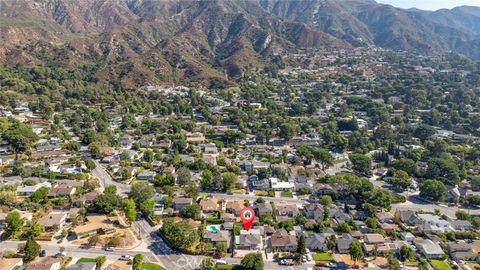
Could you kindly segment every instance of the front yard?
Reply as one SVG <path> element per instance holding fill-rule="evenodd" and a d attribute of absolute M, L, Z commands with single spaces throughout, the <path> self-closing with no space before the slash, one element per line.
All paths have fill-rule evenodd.
<path fill-rule="evenodd" d="M 282 191 L 281 193 L 281 197 L 288 197 L 292 198 L 293 197 L 293 193 L 290 191 Z"/>
<path fill-rule="evenodd" d="M 164 268 L 159 265 L 152 263 L 143 263 L 141 269 L 142 270 L 165 270 Z"/>
<path fill-rule="evenodd" d="M 451 266 L 446 262 L 444 261 L 435 260 L 431 260 L 430 263 L 434 268 L 436 270 L 452 270 Z"/>
<path fill-rule="evenodd" d="M 315 253 L 313 256 L 314 261 L 319 262 L 329 262 L 333 260 L 333 254 L 329 252 L 321 252 L 319 253 Z"/>

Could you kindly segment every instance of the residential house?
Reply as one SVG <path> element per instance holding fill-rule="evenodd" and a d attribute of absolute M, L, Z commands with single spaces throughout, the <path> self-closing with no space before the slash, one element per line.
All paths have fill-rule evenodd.
<path fill-rule="evenodd" d="M 67 216 L 67 214 L 66 213 L 58 212 L 50 212 L 50 213 L 44 216 L 38 220 L 38 223 L 44 226 L 46 232 L 47 231 L 54 231 L 62 229 L 65 224 Z"/>
<path fill-rule="evenodd" d="M 254 178 L 250 177 L 249 180 L 254 190 L 267 190 L 271 189 L 271 184 L 269 180 L 265 178 L 263 179 Z"/>
<path fill-rule="evenodd" d="M 231 235 L 230 231 L 224 230 L 217 230 L 215 231 L 207 231 L 203 236 L 203 241 L 208 243 L 212 243 L 215 247 L 220 243 L 224 243 L 227 247 L 228 249 L 231 248 Z"/>
<path fill-rule="evenodd" d="M 280 251 L 285 252 L 293 252 L 295 249 L 297 245 L 297 241 L 296 236 L 289 234 L 286 230 L 282 228 L 274 232 L 270 238 L 270 244 L 273 251 L 276 252 Z"/>
<path fill-rule="evenodd" d="M 277 214 L 278 216 L 282 216 L 295 217 L 300 214 L 300 210 L 298 209 L 297 205 L 293 204 L 278 204 L 280 205 L 276 205 Z"/>
<path fill-rule="evenodd" d="M 44 257 L 37 260 L 29 264 L 25 269 L 26 270 L 60 270 L 61 268 L 61 260 L 57 258 L 48 257 Z"/>
<path fill-rule="evenodd" d="M 138 180 L 151 181 L 153 181 L 155 176 L 155 172 L 149 171 L 145 171 L 138 173 L 137 176 L 136 176 Z"/>
<path fill-rule="evenodd" d="M 382 211 L 383 212 L 377 212 L 375 215 L 380 223 L 393 223 L 394 221 L 394 217 L 391 213 Z"/>
<path fill-rule="evenodd" d="M 29 196 L 31 195 L 36 191 L 43 187 L 45 187 L 50 189 L 52 185 L 48 182 L 44 182 L 31 186 L 18 187 L 16 191 L 17 195 L 22 196 Z"/>
<path fill-rule="evenodd" d="M 449 221 L 452 228 L 456 231 L 469 231 L 473 229 L 473 226 L 471 222 L 467 220 L 452 220 L 450 221 Z"/>
<path fill-rule="evenodd" d="M 67 197 L 71 196 L 75 194 L 76 188 L 63 185 L 59 185 L 59 186 L 51 188 L 49 191 L 47 196 L 51 198 L 52 197 Z"/>
<path fill-rule="evenodd" d="M 399 222 L 403 223 L 408 226 L 412 226 L 415 225 L 418 220 L 418 217 L 414 210 L 406 209 L 397 209 L 394 216 L 396 222 Z"/>
<path fill-rule="evenodd" d="M 270 178 L 269 180 L 271 184 L 271 188 L 276 191 L 289 191 L 294 190 L 295 186 L 296 185 L 292 182 L 279 182 L 278 178 Z"/>
<path fill-rule="evenodd" d="M 349 253 L 349 248 L 352 243 L 353 243 L 354 239 L 351 235 L 347 234 L 343 234 L 342 237 L 337 239 L 337 246 L 338 252 L 344 254 Z"/>
<path fill-rule="evenodd" d="M 203 213 L 210 213 L 214 212 L 218 210 L 218 205 L 216 200 L 212 198 L 208 199 L 205 199 L 207 200 L 202 199 L 199 204 L 201 208 Z"/>
<path fill-rule="evenodd" d="M 266 162 L 255 160 L 254 161 L 253 159 L 252 164 L 253 169 L 266 169 L 270 168 L 270 162 Z"/>
<path fill-rule="evenodd" d="M 415 238 L 415 236 L 410 232 L 401 232 L 400 235 L 402 239 L 410 243 L 412 243 Z"/>
<path fill-rule="evenodd" d="M 258 216 L 271 216 L 273 213 L 273 209 L 271 204 L 267 202 L 263 202 L 265 203 L 256 203 L 254 206 L 254 207 L 256 211 Z"/>
<path fill-rule="evenodd" d="M 474 252 L 474 251 L 471 244 L 467 243 L 464 241 L 458 241 L 456 242 L 451 242 L 447 243 L 447 246 L 449 254 L 454 260 L 473 260 L 477 257 L 478 253 L 479 252 Z"/>
<path fill-rule="evenodd" d="M 418 214 L 417 226 L 417 230 L 420 232 L 427 233 L 439 233 L 448 231 L 452 230 L 452 228 L 449 222 L 440 218 L 440 217 L 435 215 L 429 214 Z"/>
<path fill-rule="evenodd" d="M 390 251 L 390 249 L 386 242 L 385 238 L 380 234 L 376 233 L 371 233 L 373 234 L 365 234 L 364 237 L 363 248 L 366 253 L 369 254 L 376 253 L 374 254 L 382 253 L 384 254 Z"/>
<path fill-rule="evenodd" d="M 323 206 L 319 204 L 309 204 L 304 207 L 304 209 L 305 215 L 307 219 L 311 219 L 318 220 L 320 221 L 324 219 L 324 213 Z"/>
<path fill-rule="evenodd" d="M 243 201 L 228 201 L 226 204 L 226 212 L 234 214 L 238 216 L 239 215 L 241 210 L 245 207 Z"/>
<path fill-rule="evenodd" d="M 416 246 L 418 250 L 425 258 L 430 259 L 440 259 L 444 257 L 445 255 L 442 248 L 441 247 L 438 243 L 433 241 L 429 239 L 415 239 L 414 241 L 414 245 Z"/>
<path fill-rule="evenodd" d="M 107 234 L 115 231 L 113 223 L 114 222 L 104 215 L 86 215 L 86 221 L 84 224 L 76 226 L 71 230 L 69 237 L 77 239 L 83 238 L 99 233 Z"/>
<path fill-rule="evenodd" d="M 95 198 L 97 198 L 100 194 L 100 193 L 96 191 L 94 191 L 84 194 L 74 201 L 73 204 L 78 207 L 79 207 L 91 204 Z"/>
<path fill-rule="evenodd" d="M 306 246 L 309 250 L 314 251 L 324 251 L 328 249 L 327 243 L 324 235 L 319 233 L 313 233 L 315 234 L 310 234 L 306 239 Z"/>
<path fill-rule="evenodd" d="M 191 205 L 193 201 L 192 198 L 178 197 L 174 199 L 173 203 L 173 207 L 175 211 L 179 211 L 186 206 Z"/>
<path fill-rule="evenodd" d="M 235 237 L 235 245 L 236 249 L 253 250 L 263 250 L 264 248 L 263 237 L 259 229 L 250 229 L 249 231 L 243 230 L 241 230 L 240 235 L 236 236 Z"/>

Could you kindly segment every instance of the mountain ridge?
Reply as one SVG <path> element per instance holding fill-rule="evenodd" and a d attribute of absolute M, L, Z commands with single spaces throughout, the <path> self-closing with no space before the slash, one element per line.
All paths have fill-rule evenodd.
<path fill-rule="evenodd" d="M 268 63 L 272 56 L 287 51 L 294 51 L 299 48 L 326 48 L 349 49 L 355 46 L 370 44 L 383 47 L 404 50 L 417 50 L 432 53 L 455 51 L 473 57 L 480 57 L 480 10 L 461 7 L 446 11 L 427 12 L 399 9 L 392 6 L 379 4 L 372 0 L 321 0 L 299 1 L 267 0 L 202 0 L 198 1 L 176 0 L 80 0 L 76 1 L 60 0 L 1 0 L 0 5 L 0 62 L 12 66 L 18 64 L 42 64 L 72 67 L 88 64 L 96 66 L 96 79 L 113 79 L 120 88 L 133 89 L 143 83 L 154 83 L 185 78 L 208 84 L 212 81 L 231 85 L 230 79 L 238 78 L 246 67 L 261 67 Z"/>

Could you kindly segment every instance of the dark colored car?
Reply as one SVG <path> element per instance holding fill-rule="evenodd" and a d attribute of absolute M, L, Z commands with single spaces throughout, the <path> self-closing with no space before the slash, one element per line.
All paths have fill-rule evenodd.
<path fill-rule="evenodd" d="M 45 250 L 41 250 L 39 256 L 41 257 L 45 257 L 46 255 L 46 251 Z"/>

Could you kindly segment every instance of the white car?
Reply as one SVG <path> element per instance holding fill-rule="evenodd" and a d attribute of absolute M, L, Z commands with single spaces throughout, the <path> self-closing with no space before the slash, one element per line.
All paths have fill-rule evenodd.
<path fill-rule="evenodd" d="M 107 247 L 103 250 L 110 252 L 113 252 L 115 250 L 114 247 Z"/>
<path fill-rule="evenodd" d="M 119 259 L 119 260 L 128 261 L 132 260 L 133 258 L 132 256 L 128 255 L 122 255 Z"/>

